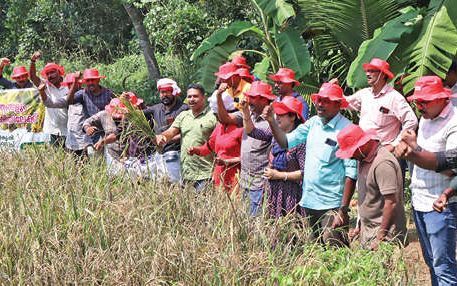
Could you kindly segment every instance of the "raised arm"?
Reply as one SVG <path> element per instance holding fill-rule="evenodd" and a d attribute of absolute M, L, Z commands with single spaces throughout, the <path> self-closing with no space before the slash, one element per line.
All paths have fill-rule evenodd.
<path fill-rule="evenodd" d="M 286 134 L 279 126 L 274 118 L 272 105 L 270 104 L 264 108 L 262 116 L 264 117 L 269 124 L 270 127 L 274 138 L 282 148 L 287 149 L 288 147 L 288 143 Z"/>
<path fill-rule="evenodd" d="M 37 88 L 40 84 L 41 80 L 37 75 L 36 70 L 36 61 L 41 57 L 41 53 L 38 51 L 32 55 L 30 65 L 29 71 L 30 75 L 30 79 Z"/>
<path fill-rule="evenodd" d="M 223 124 L 228 124 L 226 125 L 233 124 L 239 126 L 240 126 L 240 122 L 236 116 L 232 113 L 228 113 L 224 105 L 222 97 L 222 93 L 226 91 L 228 87 L 227 83 L 222 83 L 219 87 L 216 92 L 217 103 L 218 111 L 218 115 L 219 121 Z"/>

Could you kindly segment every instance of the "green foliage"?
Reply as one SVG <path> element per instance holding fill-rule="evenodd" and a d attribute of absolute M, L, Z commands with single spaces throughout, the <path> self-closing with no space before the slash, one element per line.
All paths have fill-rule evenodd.
<path fill-rule="evenodd" d="M 353 249 L 344 248 L 340 249 L 330 249 L 314 248 L 316 246 L 304 247 L 304 255 L 308 254 L 308 260 L 306 265 L 296 267 L 285 274 L 275 272 L 271 274 L 272 279 L 282 286 L 291 285 L 408 285 L 408 276 L 406 266 L 402 260 L 401 253 L 396 247 L 388 244 L 382 244 L 379 250 L 375 252 L 367 250 Z"/>
<path fill-rule="evenodd" d="M 404 82 L 404 91 L 407 93 L 412 90 L 415 82 L 420 76 L 432 73 L 437 75 L 444 79 L 451 65 L 452 60 L 457 54 L 457 6 L 454 0 L 432 0 L 427 10 L 427 14 L 424 17 L 419 33 L 413 42 L 409 41 L 404 43 L 404 52 L 401 53 L 406 69 L 407 76 Z"/>
<path fill-rule="evenodd" d="M 197 49 L 193 53 L 190 60 L 194 60 L 215 47 L 224 44 L 229 38 L 233 39 L 241 36 L 247 33 L 254 33 L 258 35 L 263 36 L 262 31 L 256 26 L 249 22 L 245 21 L 237 21 L 232 23 L 227 27 L 218 30 L 209 37 L 203 41 Z"/>
<path fill-rule="evenodd" d="M 1 36 L 7 38 L 8 47 L 2 42 L 3 49 L 0 53 L 10 57 L 29 58 L 32 53 L 37 50 L 42 50 L 45 59 L 50 60 L 72 53 L 81 51 L 88 56 L 100 61 L 106 62 L 126 52 L 131 38 L 131 23 L 119 0 L 91 1 L 58 1 L 48 0 L 34 1 L 6 0 L 3 8 L 6 12 L 6 17 L 4 25 L 0 24 L 7 32 Z"/>
<path fill-rule="evenodd" d="M 265 79 L 268 72 L 276 72 L 279 67 L 286 66 L 295 70 L 297 75 L 298 79 L 302 78 L 310 72 L 310 56 L 305 43 L 299 32 L 292 27 L 285 25 L 287 20 L 295 16 L 295 12 L 292 5 L 286 1 L 280 0 L 274 1 L 252 0 L 252 4 L 257 8 L 258 15 L 261 20 L 259 24 L 252 22 L 236 22 L 225 28 L 220 29 L 214 33 L 202 43 L 193 55 L 192 59 L 196 60 L 204 54 L 206 54 L 204 62 L 207 66 L 199 74 L 200 81 L 204 83 L 206 88 L 210 88 L 209 79 L 214 78 L 213 74 L 217 71 L 217 67 L 221 64 L 220 57 L 215 58 L 213 50 L 225 45 L 226 42 L 235 40 L 238 46 L 239 52 L 253 53 L 261 56 L 261 60 L 262 64 L 257 66 L 255 72 L 257 77 Z M 243 38 L 247 35 L 258 40 L 262 44 L 254 48 L 243 46 L 244 43 Z M 268 59 L 269 63 L 267 64 L 265 59 Z M 218 52 L 219 56 L 224 53 Z"/>
<path fill-rule="evenodd" d="M 401 39 L 406 34 L 413 32 L 413 25 L 412 21 L 416 19 L 419 14 L 419 10 L 411 7 L 402 10 L 402 15 L 387 22 L 380 28 L 376 29 L 373 38 L 370 39 L 363 42 L 359 49 L 357 58 L 352 63 L 348 72 L 347 83 L 350 87 L 357 88 L 363 87 L 367 85 L 365 74 L 362 67 L 363 64 L 368 62 L 375 57 L 392 61 L 391 55 L 399 44 Z"/>
<path fill-rule="evenodd" d="M 302 78 L 310 72 L 311 65 L 310 60 L 310 55 L 305 43 L 298 32 L 294 28 L 288 27 L 287 29 L 277 34 L 276 39 L 277 46 L 279 50 L 281 63 L 279 64 L 292 69 L 296 72 L 296 76 L 298 79 Z"/>
<path fill-rule="evenodd" d="M 238 196 L 228 196 L 222 191 L 209 189 L 203 194 L 196 194 L 187 185 L 184 189 L 159 181 L 138 181 L 124 176 L 112 177 L 108 175 L 103 161 L 96 159 L 83 163 L 75 161 L 71 154 L 50 148 L 32 148 L 20 153 L 1 153 L 4 163 L 0 171 L 0 182 L 4 191 L 0 197 L 0 221 L 2 229 L 0 244 L 0 283 L 12 285 L 63 284 L 142 285 L 276 285 L 290 281 L 296 284 L 325 285 L 336 285 L 372 283 L 379 285 L 395 284 L 402 280 L 413 284 L 414 270 L 405 273 L 401 250 L 395 250 L 391 247 L 382 247 L 379 252 L 369 252 L 359 249 L 324 249 L 307 241 L 308 228 L 299 227 L 301 219 L 289 217 L 274 221 L 261 217 L 254 220 L 248 215 L 246 202 Z"/>
<path fill-rule="evenodd" d="M 400 3 L 395 0 L 345 0 L 337 2 L 333 0 L 298 0 L 298 4 L 301 8 L 306 18 L 304 24 L 305 36 L 312 40 L 314 61 L 319 62 L 319 69 L 317 73 L 326 78 L 338 77 L 343 82 L 346 76 L 352 61 L 356 58 L 359 47 L 365 40 L 372 38 L 376 29 L 383 26 L 386 22 L 400 15 L 399 9 L 406 6 L 407 2 Z"/>

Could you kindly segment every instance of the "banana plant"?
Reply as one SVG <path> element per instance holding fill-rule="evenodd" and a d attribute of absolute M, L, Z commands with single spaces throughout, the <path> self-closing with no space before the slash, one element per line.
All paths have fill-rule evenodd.
<path fill-rule="evenodd" d="M 253 53 L 261 56 L 261 61 L 255 65 L 253 72 L 259 79 L 266 79 L 268 72 L 275 72 L 281 67 L 289 67 L 295 71 L 298 79 L 302 79 L 310 72 L 311 64 L 310 55 L 306 44 L 299 31 L 290 23 L 296 16 L 296 12 L 293 5 L 285 0 L 251 0 L 253 7 L 255 7 L 259 17 L 259 21 L 237 21 L 232 23 L 228 26 L 217 31 L 207 38 L 202 43 L 193 53 L 191 60 L 202 60 L 202 66 L 198 73 L 198 77 L 203 86 L 209 90 L 212 88 L 216 78 L 214 74 L 217 70 L 218 66 L 229 59 L 232 54 L 239 53 Z M 256 49 L 244 49 L 242 45 L 243 40 L 253 37 L 262 44 Z"/>
<path fill-rule="evenodd" d="M 368 40 L 362 44 L 357 57 L 351 67 L 348 77 L 348 83 L 355 87 L 359 87 L 361 83 L 356 80 L 358 72 L 362 69 L 361 64 L 372 57 L 382 57 L 391 63 L 393 71 L 403 77 L 402 84 L 405 95 L 412 91 L 415 83 L 419 77 L 429 74 L 435 74 L 444 79 L 457 53 L 457 6 L 454 0 L 431 0 L 428 6 L 424 9 L 410 9 L 405 13 L 383 26 L 372 39 Z M 393 26 L 397 27 L 396 31 L 391 30 Z"/>

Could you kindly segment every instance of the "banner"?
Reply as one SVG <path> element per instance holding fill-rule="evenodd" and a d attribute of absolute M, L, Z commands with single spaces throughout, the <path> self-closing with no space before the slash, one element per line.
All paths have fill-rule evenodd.
<path fill-rule="evenodd" d="M 40 100 L 37 89 L 33 88 L 28 88 L 24 89 L 14 89 L 0 90 L 0 149 L 21 149 L 24 143 L 40 143 L 48 141 L 48 137 L 41 133 L 43 124 L 44 114 L 44 106 Z"/>

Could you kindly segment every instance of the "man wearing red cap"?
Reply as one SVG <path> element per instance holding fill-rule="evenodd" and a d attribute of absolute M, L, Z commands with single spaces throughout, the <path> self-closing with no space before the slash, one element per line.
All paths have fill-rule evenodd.
<path fill-rule="evenodd" d="M 308 119 L 309 111 L 309 107 L 307 103 L 304 99 L 299 93 L 294 91 L 294 88 L 300 84 L 295 78 L 295 73 L 292 69 L 286 68 L 280 68 L 277 73 L 269 76 L 269 78 L 275 82 L 275 89 L 279 96 L 278 101 L 280 101 L 284 98 L 288 96 L 294 97 L 301 101 L 303 106 L 302 117 L 306 120 Z"/>
<path fill-rule="evenodd" d="M 64 147 L 67 133 L 68 109 L 66 108 L 54 108 L 46 107 L 45 116 L 43 126 L 43 132 L 51 135 L 51 145 Z M 67 96 L 68 92 L 67 86 L 62 86 L 63 78 L 65 72 L 63 67 L 55 63 L 47 63 L 40 74 L 46 84 L 45 92 L 48 97 L 53 100 L 58 100 Z M 42 80 L 37 76 L 35 63 L 41 56 L 41 52 L 36 52 L 31 56 L 30 71 L 30 76 L 32 81 L 36 87 L 40 86 Z"/>
<path fill-rule="evenodd" d="M 7 79 L 3 77 L 3 71 L 4 67 L 10 65 L 10 60 L 7 58 L 1 58 L 0 61 L 0 86 L 2 86 L 6 89 L 15 89 L 28 88 L 32 88 L 33 86 L 32 82 L 29 79 L 29 75 L 25 67 L 23 66 L 18 66 L 14 68 L 12 73 L 11 75 L 11 79 L 15 81 L 14 82 Z"/>
<path fill-rule="evenodd" d="M 455 253 L 457 236 L 457 196 L 448 198 L 447 207 L 443 211 L 439 212 L 434 209 L 434 204 L 442 195 L 443 191 L 447 189 L 451 180 L 449 172 L 441 173 L 425 169 L 416 164 L 412 172 L 410 189 L 412 193 L 413 216 L 421 245 L 425 262 L 429 265 L 433 285 L 457 285 L 457 266 Z M 442 152 L 457 148 L 457 111 L 450 102 L 451 91 L 443 87 L 442 80 L 436 76 L 425 76 L 416 81 L 414 94 L 407 99 L 414 102 L 422 115 L 419 125 L 416 144 L 408 139 L 411 132 L 404 132 L 404 143 L 398 144 L 396 152 L 400 154 L 404 144 L 414 145 L 413 153 L 419 152 L 423 149 L 433 152 Z M 411 156 L 406 156 L 406 159 L 415 161 Z M 455 175 L 454 169 L 451 174 Z"/>
<path fill-rule="evenodd" d="M 176 118 L 181 112 L 190 109 L 187 105 L 183 103 L 180 97 L 181 91 L 177 84 L 173 79 L 164 78 L 157 81 L 157 87 L 161 102 L 150 107 L 145 110 L 145 114 L 150 114 L 154 120 L 154 131 L 157 136 L 170 128 Z M 181 139 L 181 135 L 178 134 L 164 145 L 163 148 L 159 148 L 154 156 L 155 166 L 157 167 L 156 174 L 158 176 L 166 176 L 170 182 L 176 183 L 181 181 L 180 159 Z M 163 165 L 166 169 L 161 169 Z"/>
<path fill-rule="evenodd" d="M 84 70 L 82 82 L 87 86 L 83 89 L 78 91 L 75 89 L 71 89 L 67 98 L 69 104 L 73 104 L 78 103 L 82 104 L 86 119 L 105 109 L 105 106 L 109 104 L 114 95 L 112 91 L 100 85 L 100 80 L 106 76 L 100 75 L 98 70 L 94 68 Z M 95 127 L 86 130 L 86 132 L 92 139 L 94 145 L 99 141 L 101 135 Z"/>
<path fill-rule="evenodd" d="M 404 209 L 404 201 L 402 172 L 397 158 L 388 150 L 381 146 L 374 130 L 363 131 L 359 126 L 351 124 L 341 130 L 337 136 L 339 147 L 335 155 L 342 159 L 346 159 L 351 158 L 359 161 L 358 172 L 358 213 L 360 217 L 360 241 L 362 246 L 376 250 L 381 241 L 394 241 L 404 244 L 406 235 L 406 221 Z"/>
<path fill-rule="evenodd" d="M 256 216 L 260 213 L 264 192 L 265 178 L 263 177 L 265 168 L 268 166 L 269 155 L 271 147 L 271 141 L 265 141 L 257 139 L 247 135 L 246 129 L 244 129 L 241 145 L 241 168 L 239 184 L 245 195 L 249 196 L 250 201 L 249 212 L 251 216 Z M 264 109 L 277 98 L 273 93 L 272 88 L 269 84 L 261 81 L 255 81 L 247 92 L 243 94 L 248 98 L 243 98 L 242 101 L 246 100 L 249 105 L 249 110 L 244 110 L 244 114 L 239 113 L 230 113 L 231 119 L 240 126 L 245 126 L 252 125 L 256 128 L 265 130 L 269 128 L 267 121 L 261 116 Z"/>
<path fill-rule="evenodd" d="M 343 95 L 343 91 L 338 84 L 324 83 L 317 94 L 312 94 L 312 99 L 316 107 L 317 114 L 288 134 L 281 130 L 275 120 L 268 114 L 273 112 L 271 107 L 266 108 L 264 112 L 276 140 L 281 147 L 290 149 L 302 143 L 306 143 L 307 154 L 305 160 L 302 198 L 300 205 L 305 208 L 305 212 L 313 229 L 313 234 L 316 239 L 320 238 L 321 242 L 337 245 L 348 245 L 347 234 L 337 229 L 341 227 L 347 228 L 349 221 L 349 204 L 353 194 L 357 177 L 357 164 L 355 160 L 349 159 L 339 159 L 334 155 L 339 146 L 337 140 L 337 134 L 345 127 L 352 123 L 340 113 L 340 109 L 345 108 L 348 104 Z"/>
<path fill-rule="evenodd" d="M 394 74 L 390 71 L 390 65 L 384 60 L 377 58 L 373 58 L 370 62 L 363 65 L 366 75 L 369 87 L 358 91 L 354 95 L 346 97 L 350 108 L 360 112 L 360 118 L 359 125 L 364 130 L 372 129 L 376 131 L 378 137 L 382 145 L 386 145 L 391 150 L 399 143 L 401 130 L 415 130 L 417 127 L 417 118 L 414 112 L 403 96 L 390 85 L 388 81 L 394 78 Z"/>
<path fill-rule="evenodd" d="M 65 147 L 76 155 L 81 157 L 85 155 L 88 146 L 92 145 L 92 140 L 84 132 L 82 128 L 83 123 L 86 118 L 81 104 L 74 104 L 69 106 L 65 97 L 57 99 L 52 99 L 48 97 L 45 91 L 46 87 L 45 83 L 42 83 L 38 88 L 42 100 L 45 106 L 51 108 L 68 108 L 67 136 L 65 142 Z M 79 77 L 79 72 L 75 73 L 70 73 L 66 75 L 61 85 L 70 87 L 75 84 L 78 91 L 80 88 L 80 82 L 75 79 Z"/>
<path fill-rule="evenodd" d="M 223 124 L 237 124 L 238 121 L 233 117 L 229 115 L 227 111 L 224 107 L 224 103 L 223 97 L 230 96 L 234 98 L 237 103 L 242 98 L 244 93 L 248 91 L 254 78 L 249 72 L 246 68 L 238 68 L 234 63 L 228 62 L 219 67 L 219 71 L 215 74 L 222 82 L 214 93 L 217 98 L 218 111 L 218 115 L 220 120 Z"/>

